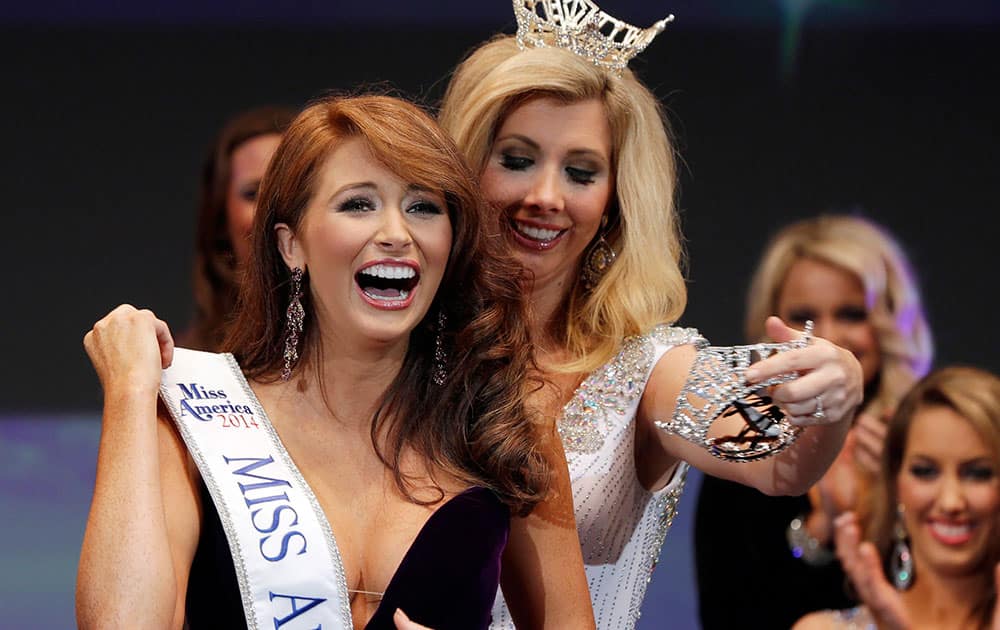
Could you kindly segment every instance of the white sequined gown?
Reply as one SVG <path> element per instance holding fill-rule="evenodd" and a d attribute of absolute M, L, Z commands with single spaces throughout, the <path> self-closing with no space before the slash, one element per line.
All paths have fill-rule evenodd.
<path fill-rule="evenodd" d="M 652 493 L 643 488 L 637 477 L 634 461 L 635 418 L 639 402 L 653 367 L 670 348 L 689 343 L 706 344 L 694 329 L 682 329 L 661 325 L 644 335 L 626 339 L 618 355 L 583 381 L 563 410 L 559 423 L 573 487 L 575 514 L 597 627 L 601 630 L 633 629 L 636 623 L 649 580 L 675 513 L 676 504 L 683 489 L 688 465 L 681 463 L 665 487 Z M 492 629 L 514 629 L 513 623 L 502 596 L 499 592 L 494 606 Z"/>

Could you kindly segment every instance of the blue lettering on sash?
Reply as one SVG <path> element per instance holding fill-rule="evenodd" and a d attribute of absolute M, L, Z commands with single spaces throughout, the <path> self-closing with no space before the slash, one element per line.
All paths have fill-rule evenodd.
<path fill-rule="evenodd" d="M 288 500 L 287 494 L 276 495 L 272 497 L 253 499 L 246 498 L 247 492 L 257 490 L 279 486 L 291 487 L 291 483 L 286 480 L 258 475 L 251 472 L 261 467 L 274 463 L 273 457 L 269 456 L 265 458 L 231 458 L 223 456 L 227 464 L 245 461 L 253 462 L 232 472 L 234 474 L 261 480 L 256 483 L 238 483 L 248 507 L 258 503 L 281 499 Z"/>
<path fill-rule="evenodd" d="M 283 625 L 318 605 L 326 601 L 326 598 L 316 598 L 299 595 L 288 595 L 280 594 L 269 591 L 269 597 L 272 602 L 277 598 L 287 599 L 291 605 L 291 612 L 283 618 L 273 617 L 274 629 L 277 630 Z M 299 605 L 300 600 L 308 603 L 300 608 Z M 317 626 L 316 630 L 320 630 L 322 626 Z"/>
<path fill-rule="evenodd" d="M 307 541 L 305 537 L 301 532 L 295 531 L 286 532 L 282 538 L 280 551 L 276 555 L 270 556 L 264 551 L 264 545 L 270 537 L 270 535 L 265 536 L 260 539 L 259 548 L 261 554 L 263 558 L 271 562 L 277 562 L 285 558 L 289 550 L 289 544 L 292 539 L 297 537 L 302 540 L 302 545 L 296 555 L 301 555 L 307 552 Z"/>
<path fill-rule="evenodd" d="M 181 393 L 179 404 L 181 409 L 181 416 L 190 415 L 199 421 L 206 422 L 213 420 L 212 414 L 224 413 L 253 414 L 249 405 L 233 404 L 228 400 L 227 395 L 223 389 L 211 390 L 197 383 L 183 384 L 179 382 L 178 387 Z"/>
<path fill-rule="evenodd" d="M 199 421 L 206 422 L 211 420 L 211 410 L 205 406 L 192 406 L 190 400 L 186 399 L 182 399 L 180 402 L 180 406 L 182 410 L 181 415 L 189 414 Z"/>
<path fill-rule="evenodd" d="M 264 509 L 258 509 L 251 512 L 251 523 L 258 532 L 263 533 L 273 533 L 279 526 L 280 515 L 283 511 L 287 510 L 291 512 L 294 520 L 290 523 L 290 527 L 298 524 L 298 514 L 290 505 L 280 505 L 271 513 L 271 525 L 268 527 L 262 527 L 257 524 L 256 517 Z"/>
<path fill-rule="evenodd" d="M 298 513 L 288 504 L 290 500 L 286 492 L 272 493 L 265 496 L 248 497 L 246 493 L 280 487 L 293 487 L 288 480 L 255 473 L 259 469 L 274 463 L 273 457 L 245 457 L 233 458 L 222 456 L 227 464 L 250 462 L 231 471 L 233 475 L 258 480 L 249 483 L 237 482 L 248 508 L 258 505 L 280 501 L 271 514 L 271 524 L 267 527 L 259 527 L 255 518 L 264 508 L 253 510 L 249 515 L 253 529 L 267 535 L 260 537 L 258 547 L 262 557 L 271 562 L 277 562 L 285 558 L 289 551 L 290 543 L 297 538 L 301 540 L 301 546 L 295 553 L 301 555 L 307 552 L 308 542 L 306 538 L 300 531 L 290 530 L 281 534 L 280 550 L 269 555 L 265 550 L 264 546 L 281 524 L 280 514 L 286 510 L 291 512 L 292 520 L 286 527 L 291 528 L 299 523 Z"/>

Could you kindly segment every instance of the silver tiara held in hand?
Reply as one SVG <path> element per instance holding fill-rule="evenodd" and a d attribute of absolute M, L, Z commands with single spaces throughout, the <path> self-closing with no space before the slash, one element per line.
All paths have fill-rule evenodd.
<path fill-rule="evenodd" d="M 699 349 L 687 379 L 677 399 L 674 416 L 671 420 L 653 422 L 659 429 L 676 434 L 706 449 L 718 458 L 731 461 L 748 462 L 775 455 L 792 444 L 800 433 L 800 428 L 794 425 L 770 398 L 767 388 L 795 380 L 800 376 L 796 371 L 783 374 L 752 384 L 746 382 L 744 374 L 754 359 L 765 359 L 774 354 L 805 347 L 812 339 L 813 322 L 809 321 L 799 339 L 782 343 L 766 343 L 729 347 L 706 347 Z M 709 436 L 709 429 L 718 418 L 738 415 L 745 423 L 735 435 Z"/>
<path fill-rule="evenodd" d="M 619 76 L 632 58 L 644 49 L 675 17 L 670 15 L 647 28 L 642 29 L 617 19 L 604 12 L 592 0 L 513 0 L 513 7 L 518 26 L 517 41 L 520 48 L 554 46 L 566 49 Z"/>

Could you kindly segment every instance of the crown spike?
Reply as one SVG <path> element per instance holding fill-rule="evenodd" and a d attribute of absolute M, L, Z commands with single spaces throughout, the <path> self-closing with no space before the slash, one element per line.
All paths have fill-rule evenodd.
<path fill-rule="evenodd" d="M 619 76 L 632 58 L 647 47 L 652 41 L 675 17 L 670 15 L 647 28 L 642 29 L 617 19 L 601 10 L 592 0 L 513 0 L 513 7 L 518 26 L 516 39 L 520 48 L 553 46 L 568 49 Z"/>

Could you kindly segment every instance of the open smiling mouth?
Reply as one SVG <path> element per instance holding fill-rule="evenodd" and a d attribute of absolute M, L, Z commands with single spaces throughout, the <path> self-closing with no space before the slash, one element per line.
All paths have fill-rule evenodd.
<path fill-rule="evenodd" d="M 395 310 L 404 308 L 411 303 L 413 290 L 419 282 L 420 275 L 417 269 L 409 265 L 377 263 L 366 267 L 358 271 L 355 275 L 355 281 L 363 298 L 370 304 L 380 309 Z"/>
<path fill-rule="evenodd" d="M 968 522 L 960 523 L 951 523 L 931 520 L 928 524 L 931 534 L 939 542 L 951 546 L 955 546 L 964 544 L 971 540 L 975 529 L 975 523 Z"/>
<path fill-rule="evenodd" d="M 569 229 L 552 229 L 540 227 L 522 222 L 515 219 L 511 219 L 510 224 L 516 241 L 525 246 L 534 249 L 543 250 L 548 249 L 554 246 Z"/>

